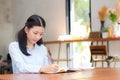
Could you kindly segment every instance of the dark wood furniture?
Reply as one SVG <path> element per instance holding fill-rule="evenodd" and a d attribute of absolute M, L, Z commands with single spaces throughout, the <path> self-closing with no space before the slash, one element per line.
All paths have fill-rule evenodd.
<path fill-rule="evenodd" d="M 2 68 L 3 70 L 3 68 L 1 67 L 6 66 L 9 64 L 6 62 L 0 62 L 0 74 L 4 73 L 3 72 Z"/>

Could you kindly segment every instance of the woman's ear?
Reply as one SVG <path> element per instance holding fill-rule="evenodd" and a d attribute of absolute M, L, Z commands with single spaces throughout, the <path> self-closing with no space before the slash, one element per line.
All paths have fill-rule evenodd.
<path fill-rule="evenodd" d="M 28 28 L 26 26 L 24 29 L 25 33 L 28 33 Z"/>

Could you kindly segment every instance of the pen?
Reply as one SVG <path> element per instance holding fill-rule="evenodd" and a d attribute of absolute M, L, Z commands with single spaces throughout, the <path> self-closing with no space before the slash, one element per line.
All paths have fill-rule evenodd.
<path fill-rule="evenodd" d="M 54 61 L 51 57 L 50 55 L 46 56 L 48 57 L 48 60 L 49 64 L 53 64 L 54 62 Z"/>

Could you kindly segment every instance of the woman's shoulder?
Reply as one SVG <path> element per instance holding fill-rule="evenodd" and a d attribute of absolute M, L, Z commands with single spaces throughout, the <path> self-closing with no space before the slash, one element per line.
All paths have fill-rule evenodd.
<path fill-rule="evenodd" d="M 47 47 L 43 44 L 39 45 L 44 48 L 45 48 Z"/>
<path fill-rule="evenodd" d="M 11 46 L 18 46 L 18 42 L 16 41 L 12 42 L 8 45 Z"/>

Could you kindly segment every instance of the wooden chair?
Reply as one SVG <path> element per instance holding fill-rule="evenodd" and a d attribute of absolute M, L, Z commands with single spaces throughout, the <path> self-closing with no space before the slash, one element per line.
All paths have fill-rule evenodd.
<path fill-rule="evenodd" d="M 89 37 L 90 38 L 101 38 L 101 33 L 97 31 L 95 32 L 90 32 Z"/>
<path fill-rule="evenodd" d="M 103 62 L 107 62 L 107 66 L 109 67 L 110 66 L 110 62 L 113 61 L 111 56 L 108 55 L 108 52 L 107 45 L 105 45 L 103 41 L 95 41 L 91 42 L 90 48 L 91 56 L 91 63 L 92 61 L 94 65 L 95 62 L 95 68 L 97 63 L 98 62 L 102 62 L 102 66 L 103 68 L 104 64 Z M 90 32 L 89 38 L 101 38 L 101 33 L 99 32 Z"/>
<path fill-rule="evenodd" d="M 8 52 L 7 57 L 7 59 L 2 61 L 2 63 L 4 63 L 1 67 L 1 74 L 7 74 L 10 73 L 8 74 L 13 73 L 12 70 L 12 63 L 11 58 Z"/>
<path fill-rule="evenodd" d="M 92 58 L 92 62 L 95 62 L 95 68 L 96 66 L 96 62 L 102 62 L 102 68 L 103 66 L 103 62 L 106 62 L 106 57 L 108 56 L 108 52 L 106 46 L 104 45 L 94 45 L 96 46 L 92 45 L 90 46 L 90 50 Z M 99 55 L 99 59 L 98 57 Z"/>

